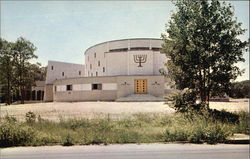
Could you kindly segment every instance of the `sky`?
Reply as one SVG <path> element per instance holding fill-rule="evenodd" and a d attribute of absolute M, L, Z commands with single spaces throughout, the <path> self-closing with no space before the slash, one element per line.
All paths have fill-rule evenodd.
<path fill-rule="evenodd" d="M 161 34 L 165 32 L 165 25 L 170 19 L 171 14 L 175 11 L 175 7 L 171 1 L 155 1 L 150 1 L 0 1 L 1 5 L 1 30 L 0 34 L 3 39 L 10 41 L 14 41 L 19 37 L 24 37 L 33 43 L 37 48 L 35 54 L 39 57 L 35 61 L 42 63 L 43 67 L 47 65 L 48 60 L 68 62 L 73 63 L 84 64 L 84 53 L 87 48 L 99 43 L 112 40 L 132 38 L 160 38 Z M 239 38 L 246 41 L 249 37 L 249 1 L 230 1 L 235 10 L 235 16 L 239 22 L 242 22 L 242 28 L 248 29 L 246 33 Z M 249 52 L 245 52 L 244 57 L 247 61 L 236 64 L 242 69 L 245 69 L 245 74 L 237 79 L 239 81 L 249 79 Z"/>

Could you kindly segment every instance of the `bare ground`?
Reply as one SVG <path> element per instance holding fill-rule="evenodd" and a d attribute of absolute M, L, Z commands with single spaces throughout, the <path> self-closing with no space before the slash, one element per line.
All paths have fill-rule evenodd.
<path fill-rule="evenodd" d="M 104 117 L 108 115 L 113 118 L 121 118 L 137 113 L 143 113 L 166 114 L 170 114 L 176 111 L 163 102 L 52 102 L 48 103 L 38 103 L 18 105 L 4 106 L 0 106 L 0 111 L 2 119 L 6 115 L 14 116 L 20 120 L 24 120 L 25 114 L 29 111 L 31 111 L 45 119 L 55 120 L 59 120 L 61 118 L 91 118 Z M 210 102 L 210 108 L 221 110 L 224 109 L 231 112 L 237 111 L 245 111 L 249 112 L 249 99 L 241 99 L 239 100 L 232 100 L 229 102 Z"/>

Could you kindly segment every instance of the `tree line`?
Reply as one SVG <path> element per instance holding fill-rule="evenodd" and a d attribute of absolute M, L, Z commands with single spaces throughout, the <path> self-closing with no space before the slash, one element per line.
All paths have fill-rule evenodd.
<path fill-rule="evenodd" d="M 46 73 L 46 68 L 42 67 L 40 63 L 33 63 L 30 61 L 38 57 L 34 54 L 37 48 L 29 41 L 22 37 L 20 37 L 14 42 L 10 42 L 0 38 L 0 81 L 2 101 L 9 105 L 14 101 L 21 100 L 22 105 L 27 97 L 27 92 L 31 90 L 31 88 L 36 80 L 44 80 Z"/>
<path fill-rule="evenodd" d="M 228 95 L 233 98 L 250 98 L 250 80 L 246 80 L 244 81 L 232 83 L 230 91 Z"/>

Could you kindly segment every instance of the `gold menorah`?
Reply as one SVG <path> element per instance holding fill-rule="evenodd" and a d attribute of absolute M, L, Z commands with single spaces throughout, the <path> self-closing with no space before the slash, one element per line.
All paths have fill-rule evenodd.
<path fill-rule="evenodd" d="M 145 63 L 146 63 L 147 59 L 147 55 L 134 55 L 134 61 L 135 63 L 139 63 L 138 67 L 142 67 L 142 65 L 140 64 Z"/>

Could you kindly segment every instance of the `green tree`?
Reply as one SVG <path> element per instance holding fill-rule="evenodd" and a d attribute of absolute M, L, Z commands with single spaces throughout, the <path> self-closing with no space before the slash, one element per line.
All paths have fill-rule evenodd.
<path fill-rule="evenodd" d="M 234 64 L 240 61 L 244 61 L 242 54 L 247 42 L 241 40 L 237 37 L 245 32 L 245 30 L 241 28 L 241 23 L 236 22 L 231 4 L 221 3 L 216 0 L 209 1 L 205 0 L 198 1 L 194 0 L 183 0 L 174 2 L 177 8 L 176 12 L 172 14 L 171 19 L 166 26 L 166 34 L 161 34 L 164 42 L 162 52 L 164 52 L 169 59 L 166 64 L 168 71 L 168 76 L 174 81 L 177 88 L 180 89 L 188 88 L 196 93 L 196 98 L 200 98 L 202 105 L 208 105 L 209 97 L 222 94 L 227 91 L 231 82 L 235 80 L 237 76 L 242 74 L 242 71 Z"/>
<path fill-rule="evenodd" d="M 3 94 L 3 97 L 8 105 L 11 103 L 12 93 L 12 82 L 14 78 L 13 66 L 14 62 L 13 53 L 11 49 L 13 44 L 3 39 L 0 39 L 0 79 L 1 91 L 4 91 L 0 93 Z"/>
<path fill-rule="evenodd" d="M 30 70 L 30 60 L 37 57 L 34 53 L 34 52 L 36 49 L 36 47 L 29 41 L 21 37 L 17 39 L 13 46 L 14 57 L 14 61 L 15 75 L 16 78 L 15 83 L 14 81 L 18 93 L 22 104 L 24 103 L 24 99 L 27 86 L 29 86 L 32 81 L 33 80 L 30 80 L 29 72 Z"/>

